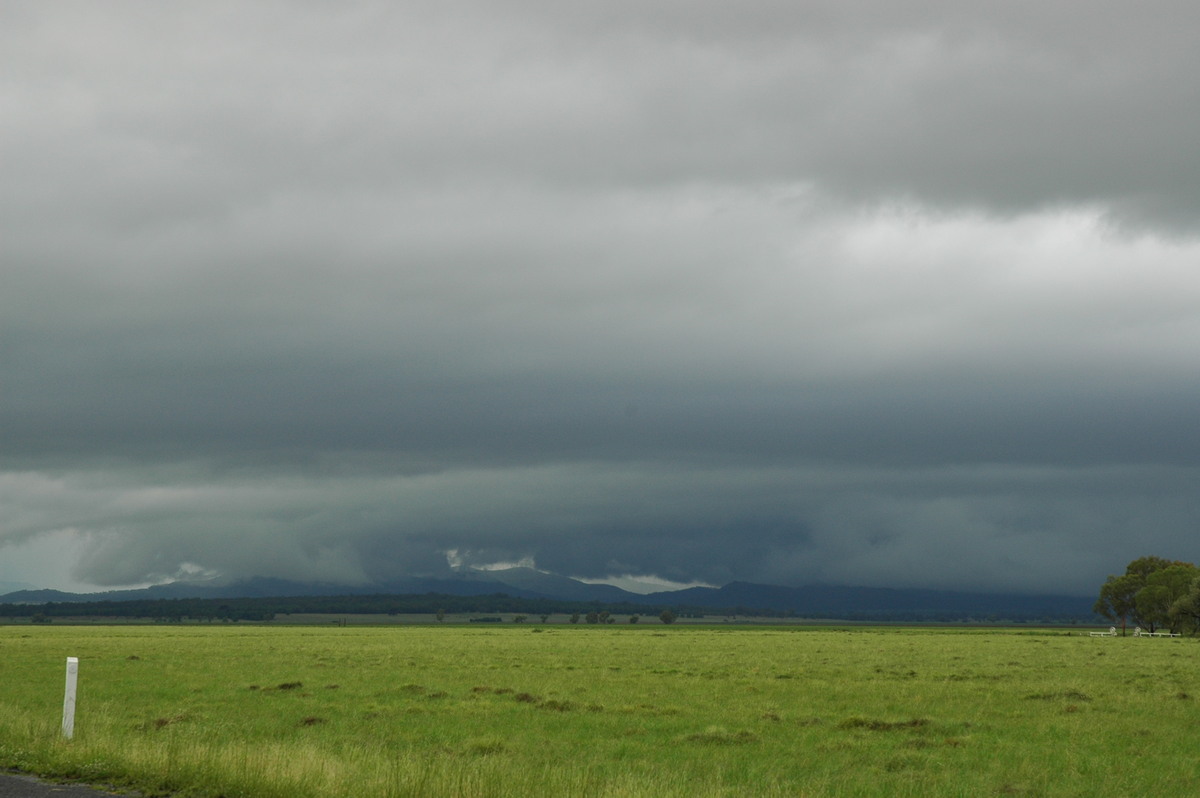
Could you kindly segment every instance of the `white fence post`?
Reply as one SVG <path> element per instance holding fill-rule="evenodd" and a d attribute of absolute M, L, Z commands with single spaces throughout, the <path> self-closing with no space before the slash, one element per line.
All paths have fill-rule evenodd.
<path fill-rule="evenodd" d="M 66 680 L 63 710 L 62 733 L 68 739 L 73 738 L 78 668 L 78 657 L 68 657 L 66 663 Z"/>

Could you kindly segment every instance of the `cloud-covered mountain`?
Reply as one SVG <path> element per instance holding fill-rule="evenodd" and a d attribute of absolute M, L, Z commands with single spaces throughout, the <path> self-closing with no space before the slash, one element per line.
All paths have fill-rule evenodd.
<path fill-rule="evenodd" d="M 971 593 L 950 591 L 889 589 L 834 586 L 787 587 L 734 582 L 719 588 L 698 587 L 638 595 L 610 585 L 595 585 L 522 567 L 492 571 L 465 571 L 453 579 L 417 579 L 353 590 L 329 584 L 305 584 L 259 579 L 219 586 L 190 583 L 179 583 L 134 590 L 84 594 L 47 590 L 26 590 L 0 596 L 0 603 L 24 603 L 114 601 L 184 598 L 222 598 L 396 594 L 442 594 L 460 596 L 486 596 L 500 593 L 519 598 L 668 607 L 706 608 L 714 611 L 750 614 L 761 611 L 817 618 L 863 618 L 912 617 L 954 619 L 1009 618 L 1090 619 L 1093 599 L 1079 596 Z"/>

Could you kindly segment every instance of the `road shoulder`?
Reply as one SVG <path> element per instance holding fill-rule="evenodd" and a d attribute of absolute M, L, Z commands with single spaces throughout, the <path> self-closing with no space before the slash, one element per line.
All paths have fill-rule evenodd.
<path fill-rule="evenodd" d="M 47 781 L 30 775 L 0 771 L 0 798 L 111 798 L 118 795 L 128 798 L 136 797 L 137 793 L 117 793 L 85 785 Z"/>

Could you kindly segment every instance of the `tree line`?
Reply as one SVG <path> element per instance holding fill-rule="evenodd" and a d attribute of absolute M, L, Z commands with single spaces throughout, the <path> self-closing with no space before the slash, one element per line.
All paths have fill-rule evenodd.
<path fill-rule="evenodd" d="M 146 618 L 165 622 L 200 621 L 271 621 L 279 615 L 302 614 L 429 614 L 443 617 L 447 613 L 517 613 L 531 615 L 568 614 L 609 617 L 617 614 L 633 616 L 660 616 L 664 608 L 632 603 L 602 603 L 514 597 L 501 593 L 478 596 L 461 596 L 431 593 L 418 595 L 374 595 L 220 598 L 187 598 L 76 602 L 51 602 L 40 604 L 0 604 L 0 617 L 29 618 L 36 623 L 48 623 L 54 618 L 79 617 Z M 703 617 L 705 609 L 675 606 L 668 609 L 673 617 Z M 758 611 L 762 615 L 775 615 L 769 611 Z"/>
<path fill-rule="evenodd" d="M 1165 630 L 1181 634 L 1194 634 L 1200 630 L 1200 570 L 1192 563 L 1152 556 L 1132 560 L 1122 575 L 1110 575 L 1102 587 L 1094 607 L 1096 613 L 1120 625 L 1123 635 L 1130 623 L 1150 632 Z"/>
<path fill-rule="evenodd" d="M 737 606 L 719 608 L 688 605 L 655 605 L 515 597 L 502 593 L 468 596 L 430 593 L 412 594 L 222 598 L 171 598 L 25 603 L 0 603 L 0 617 L 27 618 L 45 624 L 56 618 L 73 617 L 151 619 L 162 622 L 269 621 L 280 615 L 303 614 L 331 614 L 348 615 L 371 614 L 432 614 L 444 618 L 446 614 L 520 614 L 528 616 L 559 615 L 578 616 L 588 622 L 606 612 L 608 617 L 618 615 L 645 618 L 660 617 L 665 608 L 680 618 L 730 618 L 741 617 L 796 618 L 823 618 L 854 622 L 923 623 L 1073 623 L 1093 620 L 1082 613 L 1063 614 L 1044 610 L 1017 611 L 1007 610 L 1000 613 L 948 609 L 856 611 L 826 608 L 803 611 Z"/>

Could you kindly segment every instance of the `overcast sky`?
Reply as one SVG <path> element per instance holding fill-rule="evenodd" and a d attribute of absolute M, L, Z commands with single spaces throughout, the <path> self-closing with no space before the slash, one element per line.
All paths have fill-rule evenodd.
<path fill-rule="evenodd" d="M 86 590 L 196 576 L 271 577 L 363 584 L 466 565 L 520 562 L 588 580 L 637 575 L 680 583 L 770 582 L 1089 593 L 1139 555 L 1200 560 L 1200 47 L 1200 5 L 1189 2 L 709 2 L 705 0 L 111 3 L 3 1 L 0 19 L 0 580 Z"/>

